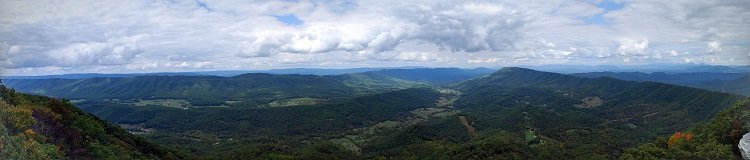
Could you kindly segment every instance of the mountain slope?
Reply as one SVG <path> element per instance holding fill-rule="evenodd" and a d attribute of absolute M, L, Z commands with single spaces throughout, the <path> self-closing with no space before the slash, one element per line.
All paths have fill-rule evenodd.
<path fill-rule="evenodd" d="M 0 117 L 1 121 L 0 126 L 0 159 L 185 159 L 183 157 L 128 133 L 116 126 L 109 124 L 79 110 L 66 101 L 41 96 L 37 96 L 15 93 L 14 89 L 8 89 L 0 83 Z"/>
<path fill-rule="evenodd" d="M 452 68 L 416 68 L 412 69 L 389 69 L 374 71 L 369 71 L 362 74 L 381 75 L 410 81 L 423 82 L 431 84 L 439 85 L 443 85 L 451 83 L 475 78 L 494 72 L 494 70 L 485 68 L 468 69 Z"/>
<path fill-rule="evenodd" d="M 148 97 L 159 98 L 176 98 L 180 97 L 193 98 L 198 98 L 206 96 L 214 96 L 225 99 L 241 97 L 257 96 L 278 90 L 282 91 L 282 95 L 290 96 L 302 94 L 319 93 L 325 93 L 329 96 L 338 96 L 351 94 L 352 90 L 348 88 L 343 84 L 335 80 L 321 76 L 293 75 L 248 74 L 228 78 L 211 76 L 146 76 L 122 78 L 94 78 L 77 80 L 57 79 L 29 80 L 6 80 L 7 85 L 23 91 L 73 99 L 90 98 L 94 99 L 113 98 L 144 98 Z"/>
<path fill-rule="evenodd" d="M 418 108 L 433 107 L 439 93 L 429 88 L 412 88 L 353 98 L 340 103 L 316 105 L 308 105 L 289 107 L 265 108 L 207 108 L 186 110 L 162 107 L 155 107 L 147 106 L 141 107 L 93 102 L 80 104 L 85 111 L 114 123 L 142 126 L 153 132 L 143 135 L 158 143 L 184 148 L 198 155 L 210 153 L 216 153 L 220 156 L 226 156 L 238 150 L 237 146 L 257 146 L 266 145 L 272 141 L 276 144 L 298 147 L 313 141 L 340 136 L 349 132 L 353 129 L 374 125 L 380 122 L 403 118 L 410 114 L 409 112 Z M 276 152 L 273 150 L 263 150 L 264 153 Z M 218 147 L 213 143 L 222 143 Z M 294 151 L 289 148 L 285 151 Z"/>
<path fill-rule="evenodd" d="M 718 80 L 702 82 L 698 84 L 692 85 L 690 85 L 696 87 L 701 88 L 705 88 L 711 90 L 725 92 L 729 93 L 733 93 L 745 95 L 750 95 L 750 74 L 745 74 L 745 75 L 732 80 L 724 81 Z"/>
<path fill-rule="evenodd" d="M 504 68 L 490 75 L 453 85 L 465 94 L 457 101 L 455 106 L 463 110 L 468 116 L 476 119 L 475 127 L 480 130 L 490 130 L 497 129 L 518 132 L 523 132 L 525 120 L 521 115 L 527 115 L 540 136 L 548 137 L 565 144 L 568 152 L 577 156 L 571 157 L 578 159 L 590 159 L 598 157 L 614 159 L 626 148 L 653 139 L 657 135 L 666 135 L 678 130 L 685 130 L 709 119 L 715 114 L 741 97 L 735 95 L 661 83 L 625 81 L 607 77 L 597 78 L 584 78 L 554 73 L 542 72 L 520 68 Z M 579 151 L 587 151 L 592 152 L 584 154 Z M 620 137 L 617 139 L 611 139 L 606 137 Z"/>
<path fill-rule="evenodd" d="M 587 73 L 582 73 L 570 74 L 579 77 L 593 78 L 602 77 L 610 77 L 624 80 L 635 81 L 649 81 L 665 83 L 686 86 L 710 90 L 746 95 L 750 95 L 750 74 L 746 73 L 720 73 L 704 72 L 682 73 L 666 73 L 660 72 L 652 73 L 630 72 L 591 72 Z"/>
<path fill-rule="evenodd" d="M 228 105 L 224 101 L 239 101 L 241 106 L 253 106 L 265 104 L 271 101 L 280 99 L 295 98 L 344 99 L 352 98 L 356 95 L 370 94 L 405 88 L 421 84 L 413 82 L 375 75 L 367 75 L 357 74 L 330 76 L 306 75 L 280 75 L 253 73 L 230 77 L 204 76 L 141 76 L 135 77 L 72 79 L 15 79 L 5 80 L 7 85 L 20 91 L 70 99 L 87 99 L 91 100 L 112 99 L 132 100 L 136 99 L 184 99 L 194 104 L 215 105 Z"/>
<path fill-rule="evenodd" d="M 322 131 L 331 132 L 354 126 L 359 126 L 367 123 L 383 121 L 393 118 L 400 113 L 423 107 L 433 106 L 438 93 L 428 88 L 413 88 L 359 97 L 341 103 L 317 105 L 270 108 L 225 108 L 188 110 L 164 108 L 123 106 L 100 104 L 82 104 L 84 110 L 111 122 L 131 124 L 143 123 L 148 127 L 152 127 L 160 131 L 171 131 L 178 132 L 184 130 L 199 130 L 209 133 L 236 134 L 256 134 L 260 133 L 277 134 L 306 133 Z"/>
<path fill-rule="evenodd" d="M 732 106 L 724 110 L 712 118 L 712 120 L 688 131 L 680 132 L 676 132 L 669 137 L 659 137 L 655 142 L 643 144 L 637 147 L 627 149 L 620 159 L 628 160 L 647 159 L 742 159 L 741 154 L 737 148 L 739 141 L 746 132 L 750 131 L 750 97 L 739 101 Z"/>

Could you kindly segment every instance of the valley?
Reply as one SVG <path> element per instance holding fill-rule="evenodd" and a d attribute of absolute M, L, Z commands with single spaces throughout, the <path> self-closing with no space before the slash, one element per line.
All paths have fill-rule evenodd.
<path fill-rule="evenodd" d="M 431 69 L 426 73 L 452 75 L 473 75 L 465 77 L 418 76 L 417 80 L 407 75 L 425 70 L 372 71 L 339 75 L 290 75 L 250 74 L 231 77 L 183 76 L 152 76 L 69 79 L 18 79 L 2 80 L 5 84 L 19 91 L 76 100 L 71 102 L 86 112 L 118 125 L 126 131 L 167 147 L 181 154 L 203 159 L 260 159 L 317 157 L 371 159 L 382 157 L 401 159 L 415 156 L 430 159 L 463 159 L 467 156 L 520 157 L 527 159 L 619 159 L 630 148 L 679 131 L 689 130 L 704 123 L 733 104 L 744 96 L 661 83 L 629 81 L 606 77 L 590 78 L 511 67 L 507 67 L 488 74 L 476 74 L 475 70 Z M 484 153 L 483 147 L 506 149 L 492 153 Z"/>
<path fill-rule="evenodd" d="M 249 0 L 0 0 L 0 160 L 386 160 L 750 160 L 750 0 L 532 0 Z"/>

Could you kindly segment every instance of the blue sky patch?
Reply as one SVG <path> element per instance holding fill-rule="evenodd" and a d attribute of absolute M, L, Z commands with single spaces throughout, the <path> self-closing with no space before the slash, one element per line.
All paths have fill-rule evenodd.
<path fill-rule="evenodd" d="M 300 25 L 304 23 L 305 22 L 301 20 L 296 16 L 292 14 L 287 14 L 289 15 L 274 15 L 275 18 L 279 21 L 285 23 L 285 24 L 294 26 L 296 25 Z"/>
<path fill-rule="evenodd" d="M 603 25 L 608 23 L 603 17 L 603 15 L 609 12 L 614 10 L 618 10 L 623 8 L 624 4 L 620 3 L 613 2 L 612 0 L 604 0 L 598 4 L 597 3 L 597 7 L 604 9 L 604 12 L 590 17 L 585 17 L 584 20 L 587 24 Z"/>
<path fill-rule="evenodd" d="M 201 8 L 208 10 L 206 11 L 211 11 L 211 10 L 206 3 L 199 0 L 196 0 L 196 3 L 200 9 Z"/>

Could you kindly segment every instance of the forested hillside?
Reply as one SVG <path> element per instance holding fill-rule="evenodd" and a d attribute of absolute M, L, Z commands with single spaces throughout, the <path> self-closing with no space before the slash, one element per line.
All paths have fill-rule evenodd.
<path fill-rule="evenodd" d="M 532 120 L 538 134 L 561 142 L 572 157 L 580 159 L 603 158 L 616 158 L 624 149 L 654 138 L 658 135 L 667 135 L 675 131 L 688 129 L 709 119 L 721 110 L 740 98 L 740 96 L 660 83 L 626 81 L 610 78 L 582 78 L 561 74 L 542 72 L 520 68 L 505 68 L 488 76 L 464 82 L 456 85 L 459 90 L 465 93 L 456 103 L 456 107 L 461 109 L 470 117 L 476 118 L 477 129 L 499 129 L 509 131 L 523 132 L 523 113 L 527 113 Z"/>
<path fill-rule="evenodd" d="M 40 96 L 17 93 L 13 89 L 7 88 L 0 83 L 0 131 L 0 159 L 185 159 L 185 156 L 171 151 L 133 135 L 118 127 L 110 124 L 80 110 L 72 105 L 68 101 Z"/>
<path fill-rule="evenodd" d="M 468 69 L 452 68 L 416 68 L 414 69 L 390 69 L 366 72 L 362 74 L 387 76 L 405 80 L 428 83 L 436 85 L 444 85 L 452 83 L 471 79 L 483 76 L 491 73 L 496 70 L 485 68 Z"/>
<path fill-rule="evenodd" d="M 742 97 L 737 95 L 675 85 L 653 82 L 628 81 L 607 77 L 589 78 L 510 67 L 475 78 L 461 81 L 468 77 L 432 76 L 411 76 L 412 73 L 434 74 L 425 70 L 406 71 L 372 72 L 331 76 L 252 74 L 231 77 L 191 76 L 155 76 L 120 78 L 99 78 L 75 80 L 50 79 L 40 80 L 13 80 L 9 82 L 29 92 L 75 98 L 76 105 L 86 112 L 116 124 L 133 134 L 203 159 L 437 159 L 616 159 L 636 155 L 633 148 L 656 139 L 680 131 L 701 130 L 696 128 Z M 438 70 L 433 72 L 458 72 L 447 75 L 467 75 L 464 70 Z M 138 91 L 138 87 L 149 91 Z"/>
<path fill-rule="evenodd" d="M 648 81 L 665 83 L 699 88 L 709 90 L 746 95 L 750 95 L 750 73 L 732 73 L 710 72 L 673 73 L 666 73 L 660 72 L 652 73 L 630 72 L 592 72 L 588 73 L 581 73 L 571 74 L 580 77 L 594 78 L 601 77 L 610 77 L 624 80 L 635 81 Z"/>
<path fill-rule="evenodd" d="M 253 106 L 262 105 L 275 100 L 294 98 L 314 98 L 334 101 L 340 99 L 348 99 L 356 96 L 407 88 L 422 84 L 393 78 L 374 75 L 364 75 L 360 74 L 331 76 L 305 75 L 280 75 L 256 73 L 252 73 L 231 77 L 205 76 L 152 76 L 118 77 L 79 79 L 15 79 L 5 80 L 7 85 L 23 92 L 45 95 L 69 99 L 100 100 L 106 99 L 125 100 L 132 100 L 175 99 L 188 101 L 195 106 L 225 106 L 234 105 L 226 101 L 239 102 L 233 106 Z"/>
<path fill-rule="evenodd" d="M 741 155 L 737 147 L 739 141 L 745 133 L 750 132 L 750 97 L 740 101 L 716 115 L 710 121 L 691 129 L 676 131 L 672 134 L 668 136 L 661 136 L 651 143 L 642 144 L 637 147 L 627 149 L 620 159 L 627 160 L 660 159 L 741 159 Z"/>
<path fill-rule="evenodd" d="M 434 106 L 439 94 L 429 88 L 413 88 L 359 97 L 341 103 L 317 105 L 307 105 L 287 107 L 261 108 L 215 108 L 193 109 L 188 110 L 151 106 L 137 107 L 107 103 L 81 104 L 84 110 L 114 123 L 138 125 L 149 130 L 147 137 L 160 143 L 179 147 L 191 152 L 208 154 L 213 152 L 212 156 L 228 156 L 238 151 L 235 147 L 246 145 L 268 145 L 269 141 L 297 148 L 311 142 L 320 143 L 332 138 L 344 135 L 354 129 L 371 126 L 383 121 L 406 118 L 412 110 Z M 290 149 L 283 154 L 296 154 L 297 151 Z M 222 144 L 216 147 L 214 143 Z M 275 151 L 264 151 L 270 153 Z"/>

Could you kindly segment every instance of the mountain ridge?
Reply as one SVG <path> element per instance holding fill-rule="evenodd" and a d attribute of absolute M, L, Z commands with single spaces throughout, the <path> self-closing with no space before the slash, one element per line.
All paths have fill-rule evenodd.
<path fill-rule="evenodd" d="M 128 133 L 118 127 L 101 120 L 94 116 L 83 112 L 67 101 L 46 97 L 16 93 L 15 90 L 7 88 L 0 82 L 0 122 L 0 158 L 17 159 L 188 159 L 185 155 L 169 150 Z"/>

